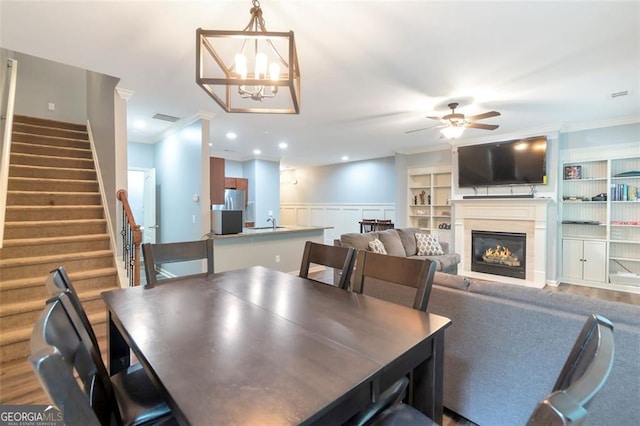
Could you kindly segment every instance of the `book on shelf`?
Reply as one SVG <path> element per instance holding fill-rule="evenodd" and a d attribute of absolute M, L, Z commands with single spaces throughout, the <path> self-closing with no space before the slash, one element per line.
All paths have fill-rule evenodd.
<path fill-rule="evenodd" d="M 610 192 L 610 196 L 612 201 L 640 201 L 640 188 L 631 185 L 625 184 L 611 184 Z"/>

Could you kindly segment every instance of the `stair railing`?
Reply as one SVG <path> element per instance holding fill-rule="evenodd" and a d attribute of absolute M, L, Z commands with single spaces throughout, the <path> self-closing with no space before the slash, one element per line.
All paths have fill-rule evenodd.
<path fill-rule="evenodd" d="M 121 201 L 122 221 L 122 228 L 120 232 L 122 239 L 122 256 L 129 281 L 130 286 L 140 286 L 140 247 L 142 240 L 142 233 L 139 225 L 136 224 L 134 217 L 129 204 L 126 190 L 121 189 L 117 191 L 117 199 Z"/>
<path fill-rule="evenodd" d="M 2 77 L 0 80 L 0 110 L 2 113 L 3 128 L 0 157 L 0 248 L 3 248 L 5 220 L 6 201 L 8 185 L 9 163 L 11 147 L 11 140 L 16 91 L 18 62 L 13 59 L 7 59 L 6 68 L 6 72 L 1 73 Z"/>

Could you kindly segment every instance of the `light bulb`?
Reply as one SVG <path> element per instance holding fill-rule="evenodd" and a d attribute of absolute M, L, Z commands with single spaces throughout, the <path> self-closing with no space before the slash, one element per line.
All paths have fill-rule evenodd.
<path fill-rule="evenodd" d="M 280 66 L 276 63 L 271 63 L 269 67 L 269 71 L 270 79 L 273 81 L 277 81 L 279 78 L 280 70 Z"/>
<path fill-rule="evenodd" d="M 247 77 L 247 60 L 245 55 L 241 53 L 239 53 L 235 55 L 235 67 L 236 71 L 241 79 L 246 79 Z"/>
<path fill-rule="evenodd" d="M 265 54 L 263 53 L 258 53 L 255 58 L 255 78 L 258 79 L 262 76 L 266 75 L 267 67 L 267 58 Z"/>

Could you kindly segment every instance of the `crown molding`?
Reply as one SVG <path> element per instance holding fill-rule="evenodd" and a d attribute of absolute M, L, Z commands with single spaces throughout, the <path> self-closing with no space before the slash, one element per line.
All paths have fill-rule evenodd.
<path fill-rule="evenodd" d="M 123 100 L 127 101 L 136 93 L 132 90 L 126 89 L 118 87 L 114 88 L 118 94 Z"/>

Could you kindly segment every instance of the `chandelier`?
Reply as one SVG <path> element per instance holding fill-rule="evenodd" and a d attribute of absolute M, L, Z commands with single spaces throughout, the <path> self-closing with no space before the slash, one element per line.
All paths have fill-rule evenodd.
<path fill-rule="evenodd" d="M 196 29 L 196 82 L 206 92 L 227 112 L 298 114 L 300 105 L 300 73 L 293 31 L 285 32 L 270 32 L 266 30 L 265 23 L 259 1 L 252 0 L 251 18 L 245 29 L 238 31 L 210 30 Z"/>

